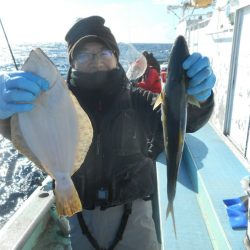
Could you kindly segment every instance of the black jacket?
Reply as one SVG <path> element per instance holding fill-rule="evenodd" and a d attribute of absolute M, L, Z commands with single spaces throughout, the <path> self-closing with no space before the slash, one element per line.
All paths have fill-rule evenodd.
<path fill-rule="evenodd" d="M 104 208 L 117 205 L 140 198 L 144 198 L 152 194 L 155 191 L 154 160 L 159 153 L 163 151 L 163 141 L 160 109 L 153 110 L 153 105 L 157 95 L 139 88 L 131 87 L 123 72 L 122 77 L 119 73 L 116 79 L 112 79 L 115 85 L 119 84 L 120 88 L 115 88 L 115 91 L 101 93 L 99 92 L 85 92 L 80 94 L 76 87 L 70 86 L 70 88 L 91 120 L 94 132 L 93 140 L 84 162 L 78 171 L 74 174 L 72 178 L 85 209 L 92 209 L 98 206 Z M 188 106 L 188 113 L 187 132 L 194 132 L 204 125 L 210 117 L 213 107 L 213 96 L 211 96 L 207 102 L 199 108 L 192 106 Z"/>

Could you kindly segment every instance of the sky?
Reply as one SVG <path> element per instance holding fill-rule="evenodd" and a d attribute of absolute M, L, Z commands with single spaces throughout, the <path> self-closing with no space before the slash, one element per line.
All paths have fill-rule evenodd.
<path fill-rule="evenodd" d="M 69 29 L 79 17 L 85 17 L 93 15 L 100 15 L 105 18 L 105 25 L 109 27 L 116 38 L 117 42 L 134 43 L 167 43 L 172 42 L 175 38 L 175 28 L 178 22 L 178 18 L 167 10 L 167 4 L 176 4 L 176 0 L 39 0 L 0 0 L 0 16 L 10 43 L 15 44 L 37 42 L 63 42 L 65 35 Z M 0 43 L 6 43 L 1 27 L 0 28 Z"/>

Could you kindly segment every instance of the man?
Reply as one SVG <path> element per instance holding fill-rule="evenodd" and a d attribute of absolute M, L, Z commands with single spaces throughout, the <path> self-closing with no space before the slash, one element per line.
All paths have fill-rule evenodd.
<path fill-rule="evenodd" d="M 66 40 L 68 44 L 70 68 L 67 81 L 70 89 L 90 118 L 94 129 L 94 137 L 86 158 L 81 167 L 72 177 L 84 208 L 83 212 L 70 218 L 72 249 L 146 249 L 150 250 L 159 249 L 154 222 L 152 218 L 152 207 L 150 197 L 155 193 L 154 159 L 163 150 L 162 143 L 162 129 L 159 109 L 153 112 L 153 105 L 156 95 L 142 89 L 131 87 L 119 62 L 119 49 L 115 39 L 109 28 L 103 25 L 105 21 L 102 17 L 92 16 L 80 20 L 70 29 L 66 36 Z M 34 101 L 41 92 L 48 90 L 48 83 L 39 77 L 26 72 L 16 72 L 0 76 L 0 119 L 2 119 L 2 126 L 9 127 L 9 119 L 14 113 L 32 110 Z M 189 106 L 187 132 L 195 131 L 204 125 L 210 117 L 213 107 L 213 99 L 212 88 L 215 82 L 215 77 L 207 58 L 195 53 L 184 62 L 183 66 L 190 78 L 188 93 L 196 97 L 201 104 L 200 108 Z M 151 144 L 147 144 L 150 139 Z"/>

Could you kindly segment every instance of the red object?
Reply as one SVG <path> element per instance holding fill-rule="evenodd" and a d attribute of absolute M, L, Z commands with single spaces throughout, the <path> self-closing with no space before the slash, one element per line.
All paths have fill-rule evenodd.
<path fill-rule="evenodd" d="M 143 81 L 142 81 L 138 83 L 137 82 L 137 86 L 142 88 L 146 90 L 148 90 L 154 93 L 160 93 L 161 91 L 161 81 L 160 76 L 156 69 L 150 66 L 149 66 L 146 71 L 143 78 Z"/>

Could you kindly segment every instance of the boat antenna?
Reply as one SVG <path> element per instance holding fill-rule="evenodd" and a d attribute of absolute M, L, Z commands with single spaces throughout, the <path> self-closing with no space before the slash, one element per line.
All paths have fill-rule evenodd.
<path fill-rule="evenodd" d="M 0 17 L 0 22 L 4 35 L 9 48 L 10 54 L 11 52 L 12 59 L 14 63 L 16 70 L 18 70 L 18 67 L 15 60 L 11 47 L 6 34 L 4 27 L 2 23 L 1 19 Z"/>

